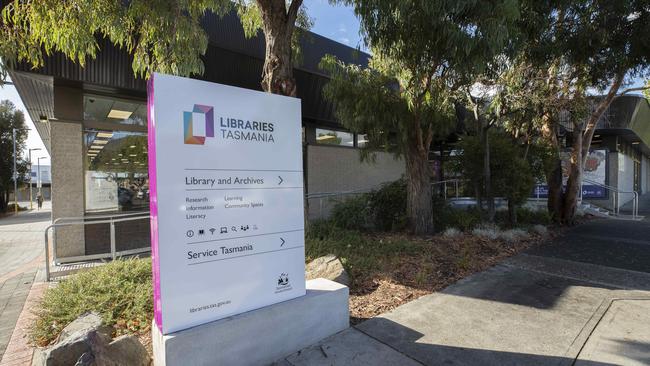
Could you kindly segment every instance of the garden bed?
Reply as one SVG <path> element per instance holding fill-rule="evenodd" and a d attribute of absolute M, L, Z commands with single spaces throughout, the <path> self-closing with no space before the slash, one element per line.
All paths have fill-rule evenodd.
<path fill-rule="evenodd" d="M 350 293 L 350 311 L 352 324 L 356 324 L 362 321 L 393 309 L 400 305 L 441 289 L 473 273 L 487 269 L 505 258 L 515 255 L 526 249 L 544 242 L 550 236 L 532 232 L 525 238 L 492 238 L 464 233 L 455 233 L 449 236 L 441 235 L 425 238 L 414 237 L 402 234 L 363 234 L 356 232 L 328 228 L 326 233 L 312 232 L 307 242 L 306 252 L 308 261 L 330 253 L 338 255 L 351 276 Z"/>
<path fill-rule="evenodd" d="M 340 229 L 333 226 L 316 224 L 311 227 L 307 235 L 306 250 L 307 261 L 329 254 L 334 254 L 340 258 L 350 276 L 350 306 L 351 322 L 355 324 L 425 295 L 441 289 L 468 275 L 486 269 L 503 259 L 542 242 L 543 236 L 539 234 L 528 234 L 527 238 L 514 238 L 508 237 L 493 239 L 479 232 L 472 234 L 457 232 L 424 238 L 392 233 L 365 233 Z M 153 311 L 150 259 L 131 259 L 115 261 L 72 276 L 47 291 L 42 301 L 36 308 L 36 320 L 31 330 L 31 341 L 38 346 L 45 346 L 55 341 L 63 328 L 79 316 L 90 311 L 98 312 L 106 324 L 113 327 L 115 336 L 123 334 L 136 334 L 150 351 L 150 328 Z"/>

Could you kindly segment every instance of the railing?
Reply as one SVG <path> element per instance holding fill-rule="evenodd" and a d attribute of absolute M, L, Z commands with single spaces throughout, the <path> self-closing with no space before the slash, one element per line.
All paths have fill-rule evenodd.
<path fill-rule="evenodd" d="M 454 193 L 456 198 L 459 198 L 460 194 L 459 185 L 469 180 L 467 179 L 447 179 L 449 180 L 445 180 L 432 183 L 431 184 L 432 187 L 439 185 L 443 185 L 443 196 L 446 201 L 447 197 L 447 188 L 448 184 L 453 184 L 454 186 Z"/>
<path fill-rule="evenodd" d="M 356 195 L 365 193 L 369 192 L 375 188 L 365 188 L 363 189 L 354 190 L 346 191 L 326 192 L 310 193 L 305 196 L 308 201 L 314 199 L 318 199 L 319 205 L 319 218 L 323 219 L 323 199 L 331 199 L 335 197 L 344 196 Z"/>
<path fill-rule="evenodd" d="M 55 264 L 69 263 L 109 258 L 114 259 L 123 256 L 148 252 L 152 249 L 150 247 L 133 249 L 120 251 L 116 251 L 115 228 L 116 223 L 131 221 L 142 220 L 150 218 L 149 212 L 141 212 L 137 213 L 133 213 L 114 215 L 104 215 L 80 217 L 68 217 L 55 219 L 52 224 L 47 227 L 44 232 L 46 266 L 45 271 L 47 281 L 50 281 L 50 268 L 48 239 L 50 230 L 52 231 L 52 250 L 53 248 L 52 262 Z M 93 225 L 96 224 L 110 224 L 110 253 L 104 253 L 89 255 L 66 257 L 63 260 L 57 257 L 57 252 L 56 229 L 63 227 L 71 227 L 77 225 Z"/>
<path fill-rule="evenodd" d="M 589 179 L 583 178 L 580 191 L 580 199 L 582 202 L 582 187 L 587 183 L 590 185 L 594 185 L 605 189 L 612 193 L 613 213 L 618 216 L 620 213 L 620 209 L 619 205 L 620 199 L 620 194 L 633 194 L 633 201 L 632 218 L 636 219 L 640 216 L 638 215 L 639 203 L 639 196 L 638 192 L 634 191 L 625 191 L 621 190 L 616 187 L 600 183 Z"/>

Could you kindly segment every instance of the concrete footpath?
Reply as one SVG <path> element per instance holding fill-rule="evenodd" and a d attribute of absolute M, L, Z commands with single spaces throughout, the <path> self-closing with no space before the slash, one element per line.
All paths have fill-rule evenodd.
<path fill-rule="evenodd" d="M 44 251 L 43 234 L 44 230 L 50 223 L 51 217 L 50 202 L 45 202 L 42 210 L 23 211 L 0 219 L 0 359 L 2 359 L 19 317 L 36 276 L 38 268 L 44 266 Z M 25 207 L 25 202 L 20 204 Z"/>
<path fill-rule="evenodd" d="M 586 366 L 625 365 L 650 365 L 650 232 L 650 222 L 595 220 L 573 229 L 552 243 L 517 256 L 485 271 L 466 278 L 440 292 L 423 297 L 329 338 L 280 361 L 280 365 L 576 365 Z"/>

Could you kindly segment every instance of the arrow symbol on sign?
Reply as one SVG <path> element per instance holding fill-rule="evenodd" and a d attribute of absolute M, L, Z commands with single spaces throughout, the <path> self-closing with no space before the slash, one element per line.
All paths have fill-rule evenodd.
<path fill-rule="evenodd" d="M 282 242 L 281 244 L 281 248 L 285 243 L 285 240 L 282 238 L 280 238 Z"/>
<path fill-rule="evenodd" d="M 278 176 L 279 180 L 278 186 L 279 185 L 281 185 L 283 181 L 282 177 L 280 176 Z"/>

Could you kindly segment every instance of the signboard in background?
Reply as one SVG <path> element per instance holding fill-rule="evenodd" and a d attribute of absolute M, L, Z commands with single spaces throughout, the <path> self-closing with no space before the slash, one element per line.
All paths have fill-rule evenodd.
<path fill-rule="evenodd" d="M 166 334 L 305 295 L 303 188 L 300 100 L 266 93 L 185 78 L 156 74 L 150 79 L 148 87 L 149 165 L 155 321 L 162 333 Z"/>
<path fill-rule="evenodd" d="M 608 154 L 607 150 L 599 149 L 590 151 L 583 173 L 582 197 L 588 199 L 593 199 L 608 198 L 607 190 L 597 184 L 607 185 L 607 164 Z M 568 177 L 568 162 L 570 158 L 570 151 L 561 152 L 563 177 L 563 191 L 565 188 Z M 548 198 L 548 187 L 545 183 L 536 186 L 533 193 L 533 197 Z M 596 184 L 590 183 L 595 182 Z"/>
<path fill-rule="evenodd" d="M 85 202 L 86 200 L 86 211 L 93 212 L 110 211 L 114 211 L 118 209 L 118 186 L 112 175 L 103 172 L 95 171 L 86 171 L 85 181 L 86 187 Z"/>

